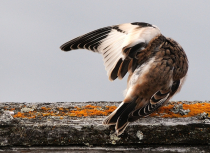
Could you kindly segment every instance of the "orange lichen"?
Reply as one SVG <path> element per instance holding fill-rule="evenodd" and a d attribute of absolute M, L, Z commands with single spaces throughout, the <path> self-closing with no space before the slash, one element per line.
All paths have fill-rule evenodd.
<path fill-rule="evenodd" d="M 87 105 L 82 107 L 77 107 L 77 106 L 73 108 L 73 110 L 69 108 L 58 107 L 57 110 L 53 111 L 48 111 L 52 109 L 51 108 L 41 107 L 40 111 L 38 111 L 36 110 L 23 113 L 24 112 L 18 112 L 12 116 L 15 118 L 29 118 L 27 119 L 35 118 L 39 116 L 47 117 L 48 116 L 60 116 L 60 119 L 63 119 L 63 116 L 78 117 L 96 116 L 106 116 L 110 114 L 110 113 L 116 109 L 116 106 L 107 106 L 104 108 L 103 108 L 99 106 Z M 6 111 L 6 108 L 5 109 Z"/>
<path fill-rule="evenodd" d="M 23 117 L 24 115 L 24 113 L 18 112 L 16 112 L 18 113 L 12 116 L 15 117 Z"/>
<path fill-rule="evenodd" d="M 57 109 L 61 111 L 65 110 L 61 107 L 59 108 Z"/>
<path fill-rule="evenodd" d="M 195 103 L 197 104 L 186 105 L 188 104 L 183 104 L 183 109 L 190 109 L 190 112 L 187 114 L 190 116 L 194 116 L 201 113 L 205 113 L 204 112 L 209 114 L 210 112 L 210 103 Z"/>
<path fill-rule="evenodd" d="M 41 109 L 47 111 L 45 110 L 50 110 L 52 108 L 41 107 Z"/>
<path fill-rule="evenodd" d="M 79 117 L 86 116 L 98 116 L 103 115 L 101 116 L 106 116 L 116 109 L 116 106 L 106 106 L 106 109 L 103 109 L 99 106 L 88 105 L 81 108 L 77 107 L 74 107 L 77 109 L 75 110 L 70 111 L 70 116 L 75 116 Z"/>
<path fill-rule="evenodd" d="M 160 109 L 150 115 L 150 116 L 154 117 L 157 116 L 165 118 L 169 117 L 169 118 L 186 117 L 190 117 L 198 115 L 202 113 L 204 113 L 204 112 L 209 114 L 210 112 L 210 103 L 202 103 L 188 104 L 184 104 L 180 103 L 178 104 L 182 104 L 183 108 L 183 110 L 188 110 L 189 108 L 190 112 L 185 115 L 182 115 L 178 113 L 175 113 L 171 111 L 174 106 L 175 105 L 170 105 L 161 107 Z"/>
<path fill-rule="evenodd" d="M 107 116 L 117 108 L 116 106 L 107 106 L 105 107 L 90 105 L 80 107 L 76 106 L 73 109 L 72 107 L 68 108 L 59 107 L 55 109 L 48 108 L 44 107 L 41 107 L 41 109 L 36 109 L 32 111 L 28 112 L 18 112 L 13 115 L 14 118 L 25 118 L 29 119 L 45 117 L 52 116 L 57 116 L 61 118 L 59 119 L 63 119 L 64 116 L 74 117 L 78 117 L 97 116 Z M 160 108 L 149 116 L 154 117 L 173 118 L 182 117 L 190 117 L 198 115 L 205 112 L 210 114 L 210 103 L 204 103 L 184 104 L 180 102 L 179 102 L 177 103 L 172 103 L 166 106 L 164 106 Z M 185 110 L 191 110 L 186 115 L 182 115 L 179 113 L 175 113 L 171 110 L 178 104 L 182 105 L 184 111 Z M 10 108 L 9 110 L 15 110 L 15 108 Z M 6 107 L 3 109 L 8 110 L 8 107 Z"/>
<path fill-rule="evenodd" d="M 18 113 L 16 114 L 14 114 L 13 117 L 16 118 L 28 118 L 29 119 L 34 118 L 37 116 L 33 114 L 35 113 L 30 111 L 27 113 L 16 112 Z"/>

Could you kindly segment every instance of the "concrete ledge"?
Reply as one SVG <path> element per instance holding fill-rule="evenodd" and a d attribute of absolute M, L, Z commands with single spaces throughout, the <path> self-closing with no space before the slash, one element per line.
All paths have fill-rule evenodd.
<path fill-rule="evenodd" d="M 43 103 L 0 103 L 0 147 L 23 146 L 77 146 L 77 145 L 90 147 L 93 146 L 126 146 L 159 145 L 206 145 L 210 144 L 210 121 L 208 117 L 210 102 L 186 102 L 171 102 L 166 106 L 151 115 L 131 124 L 121 136 L 117 137 L 114 133 L 114 126 L 106 127 L 101 124 L 102 120 L 106 117 L 102 115 L 108 115 L 113 108 L 121 103 L 119 102 L 85 102 L 81 103 L 71 102 Z"/>

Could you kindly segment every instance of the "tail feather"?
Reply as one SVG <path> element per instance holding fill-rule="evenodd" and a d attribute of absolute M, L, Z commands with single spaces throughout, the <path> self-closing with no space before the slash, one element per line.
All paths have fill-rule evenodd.
<path fill-rule="evenodd" d="M 121 114 L 118 118 L 116 125 L 116 130 L 119 129 L 120 129 L 125 126 L 126 123 L 127 125 L 129 114 L 135 110 L 136 104 L 136 99 L 133 100 L 133 101 L 129 103 L 129 104 L 126 108 Z"/>
<path fill-rule="evenodd" d="M 136 108 L 138 102 L 139 103 L 140 103 L 142 98 L 137 97 L 131 101 L 127 103 L 122 102 L 119 107 L 106 118 L 103 122 L 103 124 L 110 125 L 116 125 L 115 128 L 117 135 L 121 135 L 129 124 L 131 122 L 135 121 L 144 116 L 146 116 L 150 114 L 156 110 L 163 105 L 164 102 L 168 101 L 170 97 L 169 98 L 170 93 L 161 94 L 158 90 L 152 97 L 155 97 L 149 100 L 148 100 L 147 104 L 144 105 L 139 108 Z M 155 99 L 156 93 L 159 97 L 157 98 L 161 97 L 163 99 Z"/>
<path fill-rule="evenodd" d="M 120 129 L 116 129 L 116 132 L 118 136 L 121 135 L 129 124 L 131 122 L 126 122 Z"/>
<path fill-rule="evenodd" d="M 110 125 L 116 124 L 115 128 L 117 133 L 117 135 L 119 135 L 123 133 L 123 132 L 126 128 L 129 123 L 128 121 L 129 115 L 131 112 L 135 110 L 136 104 L 136 99 L 134 99 L 134 100 L 128 103 L 126 103 L 122 102 L 119 107 L 106 118 L 103 122 L 103 124 Z"/>
<path fill-rule="evenodd" d="M 127 106 L 130 104 L 128 103 L 126 103 L 122 102 L 115 111 L 112 112 L 103 122 L 104 125 L 112 125 L 116 124 L 117 121 L 119 117 Z"/>

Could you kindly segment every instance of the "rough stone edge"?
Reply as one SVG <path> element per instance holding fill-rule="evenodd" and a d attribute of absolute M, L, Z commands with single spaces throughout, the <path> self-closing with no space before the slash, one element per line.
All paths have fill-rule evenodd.
<path fill-rule="evenodd" d="M 140 128 L 144 128 L 142 129 L 146 130 L 146 128 L 150 129 L 151 131 L 161 126 L 165 127 L 168 126 L 167 128 L 170 130 L 171 128 L 175 126 L 176 125 L 172 125 L 160 124 L 158 125 L 154 124 L 154 122 L 150 124 L 146 124 L 142 125 L 137 122 L 136 122 L 129 127 L 133 127 L 133 129 L 131 128 L 128 130 L 128 134 L 130 129 L 132 132 L 130 133 L 134 133 L 133 132 L 134 129 L 137 133 L 135 135 L 135 131 L 134 134 L 131 136 L 135 136 L 133 143 L 133 144 L 138 143 L 145 144 L 151 143 L 158 144 L 153 142 L 144 141 L 144 134 L 145 132 L 141 130 L 137 130 Z M 196 140 L 195 142 L 199 144 L 209 144 L 209 136 L 205 137 L 201 137 L 201 139 L 205 139 L 199 143 L 199 135 L 202 135 L 206 133 L 210 133 L 209 128 L 209 124 L 205 124 L 201 122 L 197 123 L 192 123 L 191 121 L 190 126 L 193 124 L 194 124 L 198 130 L 196 130 L 196 135 L 198 135 L 198 138 L 197 140 L 196 138 L 197 136 L 192 139 L 196 139 Z M 129 134 L 127 135 L 125 135 L 120 138 L 115 136 L 108 132 L 106 132 L 108 137 L 110 140 L 103 142 L 103 145 L 109 144 L 118 145 L 132 144 L 132 141 L 126 141 L 126 144 L 124 140 L 125 138 L 126 140 L 129 136 Z M 88 141 L 82 141 L 84 142 L 78 141 L 78 144 L 77 142 L 73 143 L 63 144 L 59 142 L 58 145 L 68 145 L 75 144 L 73 145 L 80 144 L 86 145 L 88 146 L 92 145 L 92 143 Z M 24 129 L 26 126 L 22 124 L 16 124 L 16 122 L 11 122 L 10 125 L 12 126 L 5 125 L 5 127 L 10 128 L 14 128 L 14 126 L 19 126 Z M 89 126 L 85 125 L 87 126 L 81 126 L 78 128 L 82 129 L 83 127 L 84 131 L 82 132 L 91 132 L 92 128 L 93 127 Z M 97 130 L 98 129 L 107 131 L 107 130 L 110 131 L 111 130 L 103 127 L 104 128 L 102 128 L 99 124 L 99 127 L 93 128 Z M 80 105 L 96 103 L 98 104 L 98 102 L 87 102 L 83 103 L 79 103 Z M 68 128 L 69 124 L 65 124 L 67 125 L 61 125 L 61 126 L 57 128 L 60 128 L 64 127 Z M 171 143 L 176 144 L 177 142 L 173 140 L 173 142 L 168 142 L 165 144 L 169 144 Z M 30 105 L 30 104 L 34 105 L 34 103 L 21 103 L 23 104 Z M 111 106 L 114 103 L 120 104 L 118 103 L 120 102 L 114 102 L 110 102 Z M 204 132 L 200 132 L 199 129 L 202 129 L 202 130 L 205 129 Z M 29 127 L 34 126 L 31 124 L 26 125 Z M 65 104 L 65 102 L 60 102 L 62 103 L 55 103 L 58 104 Z M 149 120 L 145 119 L 146 121 L 143 123 L 148 123 Z M 26 147 L 28 144 L 30 147 L 30 143 L 25 143 Z M 160 131 L 164 133 L 164 130 L 159 129 Z M 48 105 L 52 103 L 44 103 L 44 104 Z M 46 124 L 42 126 L 51 126 Z M 163 144 L 164 144 L 164 141 L 159 141 Z M 176 126 L 180 127 L 180 123 Z M 180 144 L 184 144 L 187 142 L 183 142 Z M 72 104 L 79 104 L 76 102 Z M 141 123 L 144 119 L 143 119 L 139 122 Z M 104 105 L 104 101 L 99 103 L 103 103 Z M 43 103 L 38 103 L 37 103 L 39 105 Z M 163 122 L 167 122 L 165 119 Z M 76 124 L 74 124 L 70 126 L 74 126 Z M 99 118 L 99 122 L 101 119 L 102 118 Z M 10 104 L 12 103 L 8 103 L 6 105 Z M 69 103 L 66 104 L 69 106 Z M 59 133 L 59 130 L 56 131 Z M 5 145 L 8 145 L 6 142 Z M 49 145 L 51 144 L 47 144 L 45 145 Z M 52 105 L 55 104 L 54 102 Z M 195 102 L 198 103 L 198 101 Z M 193 118 L 192 122 L 194 120 Z M 21 131 L 20 128 L 19 131 Z M 123 141 L 120 140 L 123 139 Z M 180 140 L 179 138 L 178 142 Z M 169 123 L 171 122 L 170 120 Z M 141 141 L 142 139 L 142 143 Z"/>

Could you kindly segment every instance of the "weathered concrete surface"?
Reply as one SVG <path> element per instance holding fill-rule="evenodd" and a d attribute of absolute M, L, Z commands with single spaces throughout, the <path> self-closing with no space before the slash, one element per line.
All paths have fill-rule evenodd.
<path fill-rule="evenodd" d="M 151 117 L 143 118 L 127 127 L 126 131 L 121 136 L 117 137 L 114 133 L 114 126 L 106 127 L 101 124 L 102 120 L 106 117 L 102 116 L 73 117 L 71 116 L 62 116 L 62 120 L 59 116 L 42 116 L 35 118 L 27 119 L 29 118 L 13 118 L 10 109 L 15 108 L 14 113 L 15 114 L 20 111 L 30 111 L 35 110 L 39 111 L 43 107 L 56 108 L 60 107 L 65 108 L 74 108 L 74 106 L 95 105 L 104 107 L 105 106 L 119 105 L 119 102 L 103 102 L 69 103 L 0 103 L 0 147 L 28 146 L 75 146 L 77 145 L 89 147 L 100 146 L 122 146 L 129 147 L 132 145 L 138 146 L 147 145 L 171 145 L 167 147 L 174 149 L 173 145 L 194 145 L 201 149 L 198 145 L 208 145 L 203 148 L 209 149 L 208 144 L 210 144 L 210 121 L 207 116 L 203 118 L 201 116 L 197 116 L 185 118 L 169 118 Z M 151 152 L 151 147 L 149 146 L 150 149 Z"/>

